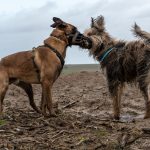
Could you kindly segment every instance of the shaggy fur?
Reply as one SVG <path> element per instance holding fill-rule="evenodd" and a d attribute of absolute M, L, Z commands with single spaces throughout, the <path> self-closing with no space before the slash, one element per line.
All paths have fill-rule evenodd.
<path fill-rule="evenodd" d="M 3 107 L 3 102 L 5 95 L 6 92 L 8 88 L 9 84 L 13 83 L 20 87 L 24 89 L 28 96 L 30 101 L 31 106 L 38 112 L 42 113 L 45 116 L 47 116 L 47 112 L 46 112 L 48 109 L 49 115 L 53 115 L 52 110 L 52 100 L 51 91 L 53 84 L 56 80 L 58 77 L 63 66 L 62 66 L 60 57 L 54 53 L 56 52 L 60 55 L 62 59 L 64 59 L 66 55 L 66 48 L 70 45 L 72 45 L 71 40 L 76 33 L 78 32 L 76 28 L 72 25 L 64 22 L 60 19 L 55 17 L 53 18 L 54 24 L 51 25 L 51 27 L 55 28 L 52 32 L 49 38 L 44 41 L 44 45 L 38 47 L 33 50 L 29 51 L 19 52 L 8 56 L 4 58 L 0 61 L 0 114 L 2 113 Z M 33 83 L 42 85 L 42 94 L 41 107 L 41 111 L 37 108 L 34 102 L 33 95 L 32 87 L 31 84 Z"/>
<path fill-rule="evenodd" d="M 114 117 L 115 119 L 119 119 L 120 115 L 120 106 L 121 96 L 123 89 L 125 83 L 130 83 L 137 82 L 141 91 L 143 94 L 145 101 L 146 112 L 144 118 L 150 118 L 150 95 L 148 91 L 150 87 L 149 82 L 150 84 L 150 48 L 142 41 L 141 40 L 128 42 L 124 41 L 120 41 L 113 38 L 106 32 L 105 28 L 104 17 L 100 16 L 95 19 L 92 18 L 91 24 L 91 28 L 87 29 L 84 33 L 84 36 L 88 37 L 92 42 L 92 44 L 89 50 L 90 55 L 91 55 L 96 59 L 104 54 L 104 52 L 110 48 L 114 48 L 112 50 L 105 59 L 101 62 L 100 63 L 101 67 L 106 71 L 106 76 L 108 84 L 109 91 L 111 96 L 113 100 L 113 105 Z M 86 42 L 79 45 L 83 48 L 87 48 Z M 146 34 L 142 32 L 142 35 L 147 36 L 147 34 Z"/>
<path fill-rule="evenodd" d="M 146 44 L 147 43 L 150 43 L 150 33 L 147 32 L 142 30 L 136 23 L 135 24 L 132 30 L 134 35 L 137 37 L 138 37 L 144 40 Z"/>

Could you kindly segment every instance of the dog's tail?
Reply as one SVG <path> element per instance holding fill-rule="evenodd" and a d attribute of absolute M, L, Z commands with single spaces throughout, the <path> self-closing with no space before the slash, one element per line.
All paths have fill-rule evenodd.
<path fill-rule="evenodd" d="M 143 30 L 135 23 L 135 25 L 133 27 L 132 31 L 135 36 L 140 38 L 144 40 L 145 41 L 147 42 L 145 43 L 150 43 L 150 33 L 147 32 Z"/>

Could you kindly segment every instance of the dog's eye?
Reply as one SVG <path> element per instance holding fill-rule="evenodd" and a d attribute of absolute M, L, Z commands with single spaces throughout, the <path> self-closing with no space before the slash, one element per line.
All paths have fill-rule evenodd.
<path fill-rule="evenodd" d="M 77 29 L 75 26 L 73 29 L 73 33 L 76 33 Z"/>
<path fill-rule="evenodd" d="M 58 27 L 63 29 L 67 27 L 66 26 L 65 24 L 60 24 Z"/>

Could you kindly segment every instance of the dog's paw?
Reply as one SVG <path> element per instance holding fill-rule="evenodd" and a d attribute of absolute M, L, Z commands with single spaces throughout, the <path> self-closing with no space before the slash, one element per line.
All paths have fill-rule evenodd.
<path fill-rule="evenodd" d="M 144 119 L 149 119 L 150 117 L 149 113 L 148 115 L 147 113 L 144 117 Z"/>
<path fill-rule="evenodd" d="M 57 114 L 55 112 L 52 112 L 48 113 L 42 113 L 42 114 L 45 118 L 56 117 L 57 117 Z"/>
<path fill-rule="evenodd" d="M 48 115 L 51 117 L 57 117 L 57 114 L 54 112 L 52 112 Z"/>
<path fill-rule="evenodd" d="M 114 116 L 113 119 L 116 120 L 120 120 L 120 116 Z"/>

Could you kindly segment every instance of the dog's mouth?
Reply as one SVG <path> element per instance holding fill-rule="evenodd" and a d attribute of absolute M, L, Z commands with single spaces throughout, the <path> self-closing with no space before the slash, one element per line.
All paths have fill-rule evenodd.
<path fill-rule="evenodd" d="M 75 45 L 75 41 L 76 43 L 75 39 L 79 36 L 80 32 L 76 31 L 77 32 L 67 35 L 69 45 L 72 46 L 70 45 Z"/>
<path fill-rule="evenodd" d="M 77 45 L 83 48 L 90 49 L 92 46 L 92 40 L 86 36 L 85 36 L 78 31 L 76 31 L 76 33 L 72 36 L 70 36 L 71 44 L 73 45 Z"/>
<path fill-rule="evenodd" d="M 69 46 L 74 45 L 74 39 L 76 39 L 77 35 L 78 37 L 79 31 L 78 32 L 77 28 L 74 28 L 72 32 L 70 34 L 66 34 L 68 41 L 69 45 L 68 43 Z"/>

